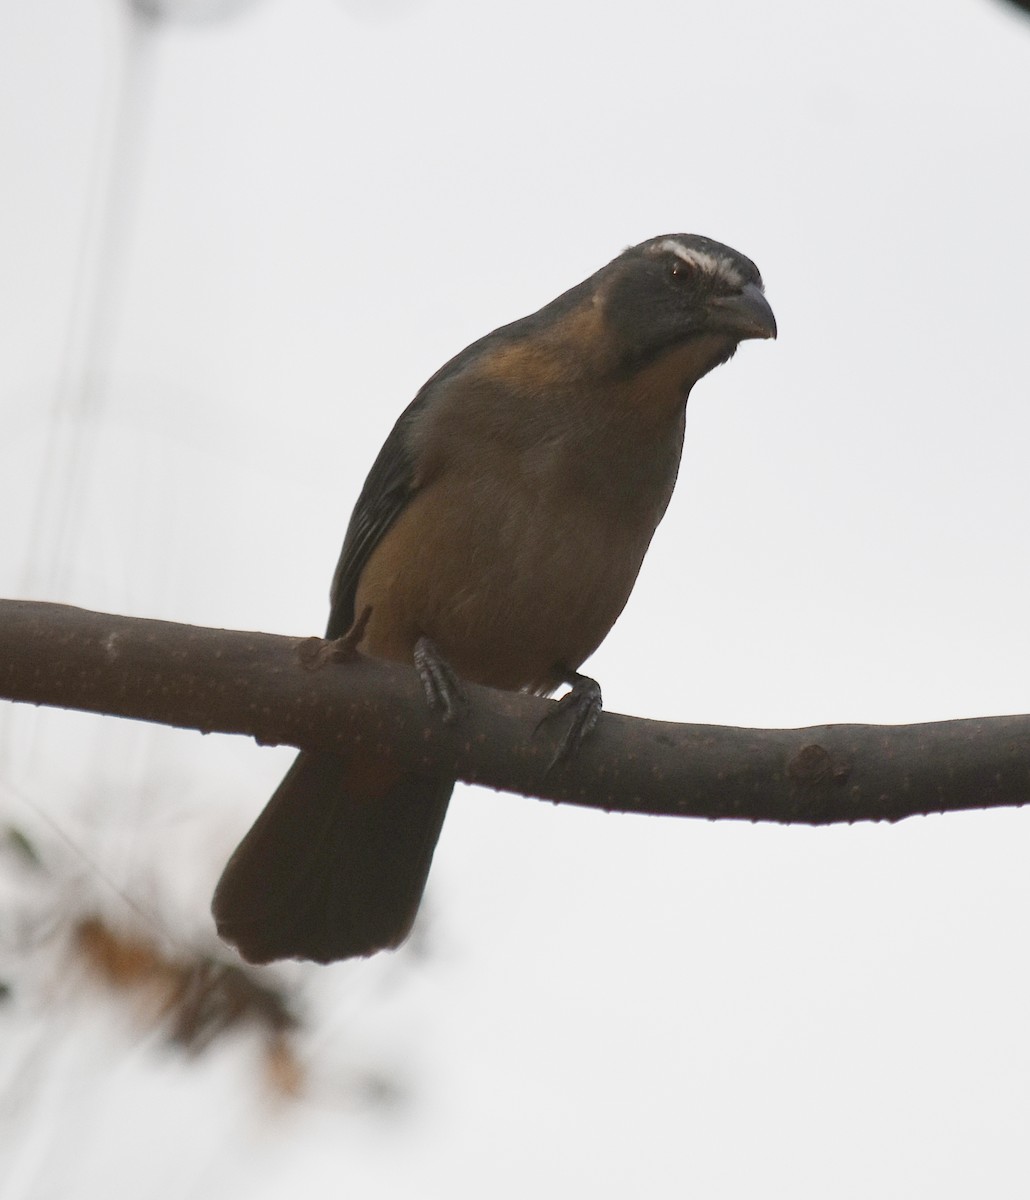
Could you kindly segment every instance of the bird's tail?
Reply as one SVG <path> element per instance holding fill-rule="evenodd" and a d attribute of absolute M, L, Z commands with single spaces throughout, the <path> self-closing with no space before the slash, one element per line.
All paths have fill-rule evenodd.
<path fill-rule="evenodd" d="M 282 958 L 303 958 L 325 963 L 398 946 L 411 931 L 453 786 L 453 780 L 413 777 L 385 764 L 303 751 L 227 864 L 215 892 L 212 908 L 219 934 L 251 962 L 262 963 Z"/>

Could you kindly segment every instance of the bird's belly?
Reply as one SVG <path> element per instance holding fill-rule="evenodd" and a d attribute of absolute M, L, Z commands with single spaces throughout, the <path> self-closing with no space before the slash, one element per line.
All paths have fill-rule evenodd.
<path fill-rule="evenodd" d="M 551 690 L 561 681 L 562 670 L 575 670 L 599 645 L 626 603 L 658 518 L 632 519 L 605 506 L 564 497 L 560 504 L 528 491 L 486 494 L 471 502 L 467 493 L 452 495 L 442 486 L 417 495 L 370 558 L 357 589 L 356 613 L 372 607 L 364 647 L 373 655 L 409 661 L 417 637 L 428 635 L 459 674 L 470 681 L 507 689 Z"/>

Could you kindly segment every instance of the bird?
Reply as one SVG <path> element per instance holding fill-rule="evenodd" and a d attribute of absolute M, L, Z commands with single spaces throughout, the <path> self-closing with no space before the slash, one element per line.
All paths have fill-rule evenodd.
<path fill-rule="evenodd" d="M 537 311 L 488 333 L 454 356 L 427 381 L 394 424 L 359 493 L 333 580 L 326 639 L 350 637 L 363 655 L 416 665 L 432 702 L 460 720 L 461 682 L 546 695 L 570 685 L 559 705 L 570 714 L 563 754 L 588 735 L 601 707 L 600 687 L 578 669 L 603 641 L 629 598 L 646 551 L 671 499 L 680 464 L 687 400 L 696 382 L 732 356 L 743 340 L 776 338 L 777 325 L 756 264 L 725 244 L 694 234 L 665 234 L 638 243 Z M 292 957 L 326 963 L 399 947 L 413 927 L 455 780 L 407 770 L 358 746 L 338 754 L 303 750 L 226 865 L 211 903 L 218 933 L 252 964 Z"/>

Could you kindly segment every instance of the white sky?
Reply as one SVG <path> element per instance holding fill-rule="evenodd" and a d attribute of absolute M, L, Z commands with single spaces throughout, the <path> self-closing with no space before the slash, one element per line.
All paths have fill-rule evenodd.
<path fill-rule="evenodd" d="M 261 0 L 230 20 L 129 30 L 116 0 L 38 0 L 0 8 L 0 329 L 0 592 L 212 625 L 307 634 L 322 630 L 328 584 L 350 508 L 384 435 L 423 380 L 471 339 L 542 304 L 636 241 L 660 232 L 697 231 L 730 243 L 758 262 L 781 329 L 779 342 L 747 345 L 693 394 L 681 482 L 625 615 L 590 665 L 612 710 L 676 720 L 778 726 L 845 720 L 893 722 L 1030 711 L 1030 571 L 1026 550 L 1030 429 L 1030 22 L 991 0 L 902 0 L 685 3 Z M 605 816 L 465 789 L 456 796 L 430 881 L 430 957 L 403 972 L 386 959 L 319 972 L 312 993 L 337 1014 L 332 1043 L 347 1056 L 395 1065 L 413 1096 L 392 1123 L 317 1099 L 272 1122 L 243 1097 L 239 1062 L 197 1070 L 114 1056 L 115 1033 L 84 1023 L 66 1047 L 79 1087 L 28 1106 L 31 1150 L 13 1118 L 5 1200 L 62 1192 L 53 1156 L 90 1109 L 88 1142 L 74 1147 L 75 1195 L 595 1196 L 1026 1198 L 1030 1107 L 1029 814 L 1000 811 L 822 831 Z M 192 931 L 207 935 L 206 896 L 224 857 L 289 760 L 289 752 L 63 714 L 15 712 L 0 730 L 0 816 L 39 829 L 41 808 L 75 838 L 100 820 L 131 827 L 130 850 L 105 851 L 104 872 L 145 906 L 157 879 Z M 85 398 L 93 416 L 57 426 L 68 438 L 46 459 L 54 415 Z M 112 146 L 121 146 L 120 186 L 106 194 Z"/>

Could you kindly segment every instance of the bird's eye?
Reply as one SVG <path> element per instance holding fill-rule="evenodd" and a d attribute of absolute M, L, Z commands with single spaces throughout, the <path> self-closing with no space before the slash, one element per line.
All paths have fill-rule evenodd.
<path fill-rule="evenodd" d="M 691 264 L 678 257 L 670 259 L 668 266 L 668 272 L 670 279 L 678 283 L 688 282 L 694 277 L 695 271 Z"/>

